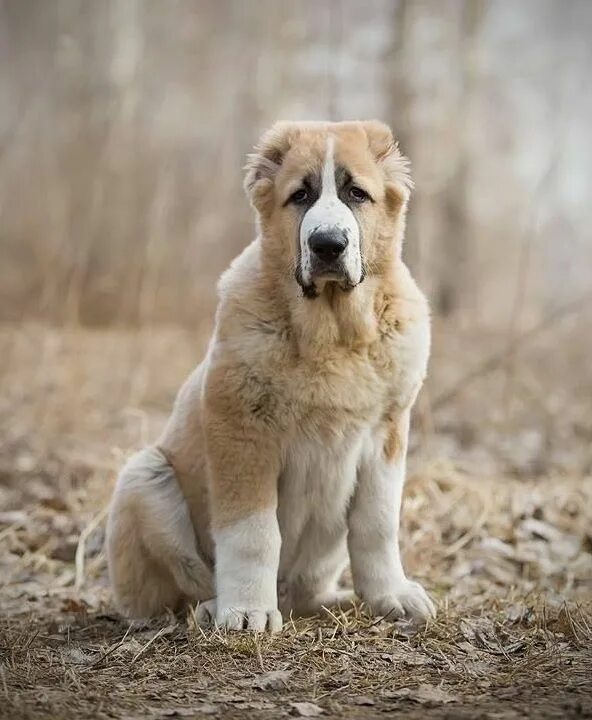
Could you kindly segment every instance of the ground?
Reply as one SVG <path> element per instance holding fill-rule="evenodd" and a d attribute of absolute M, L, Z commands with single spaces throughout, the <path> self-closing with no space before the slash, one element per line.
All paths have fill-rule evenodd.
<path fill-rule="evenodd" d="M 403 522 L 404 553 L 409 572 L 425 584 L 439 604 L 439 616 L 426 627 L 368 619 L 362 606 L 343 608 L 325 616 L 289 621 L 280 636 L 223 634 L 196 627 L 192 610 L 146 622 L 129 622 L 117 614 L 110 600 L 103 550 L 105 510 L 117 468 L 128 453 L 157 435 L 179 383 L 203 351 L 208 326 L 197 332 L 168 329 L 89 331 L 30 325 L 0 329 L 0 718 L 114 718 L 223 717 L 274 718 L 281 716 L 368 718 L 399 715 L 411 718 L 592 718 L 592 484 L 590 476 L 591 413 L 574 357 L 561 388 L 572 391 L 567 415 L 564 396 L 541 396 L 532 389 L 544 385 L 549 362 L 517 363 L 505 368 L 499 404 L 487 377 L 496 365 L 485 341 L 474 364 L 484 370 L 465 379 L 475 391 L 457 399 L 458 379 L 448 374 L 456 353 L 474 352 L 456 337 L 454 351 L 436 358 L 435 379 L 418 407 Z M 513 398 L 521 387 L 519 404 L 502 399 L 509 387 Z"/>

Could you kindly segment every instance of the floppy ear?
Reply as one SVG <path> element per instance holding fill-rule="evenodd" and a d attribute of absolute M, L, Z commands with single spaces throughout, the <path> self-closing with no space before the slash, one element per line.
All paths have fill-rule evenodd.
<path fill-rule="evenodd" d="M 387 125 L 378 121 L 366 121 L 364 126 L 368 139 L 369 147 L 384 175 L 387 202 L 391 211 L 396 211 L 405 205 L 409 197 L 413 184 L 410 174 L 410 162 L 400 151 L 391 131 Z"/>
<path fill-rule="evenodd" d="M 244 183 L 244 189 L 253 206 L 261 212 L 270 196 L 275 176 L 281 165 L 284 155 L 289 150 L 288 123 L 278 123 L 263 134 L 259 142 L 255 147 L 253 152 L 247 156 L 247 162 L 244 168 L 246 172 Z"/>

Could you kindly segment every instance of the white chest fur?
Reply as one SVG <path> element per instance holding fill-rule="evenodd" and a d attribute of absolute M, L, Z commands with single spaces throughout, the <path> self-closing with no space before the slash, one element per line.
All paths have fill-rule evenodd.
<path fill-rule="evenodd" d="M 359 460 L 368 439 L 364 432 L 359 430 L 326 444 L 300 435 L 286 450 L 283 469 L 279 481 L 278 519 L 282 541 L 279 576 L 281 596 L 282 588 L 289 587 L 292 594 L 291 605 L 298 605 L 300 593 L 308 596 L 322 594 L 335 585 L 347 562 L 346 533 L 348 504 L 355 488 Z"/>

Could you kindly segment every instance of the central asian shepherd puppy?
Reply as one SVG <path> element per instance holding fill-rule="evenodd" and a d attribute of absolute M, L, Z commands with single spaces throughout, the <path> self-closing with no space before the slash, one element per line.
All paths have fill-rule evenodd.
<path fill-rule="evenodd" d="M 107 531 L 108 562 L 116 603 L 128 616 L 149 616 L 196 601 L 199 618 L 233 630 L 278 631 L 283 615 L 313 613 L 354 596 L 338 584 L 349 558 L 355 593 L 376 616 L 429 618 L 435 607 L 422 586 L 405 575 L 399 548 L 400 509 L 404 482 L 410 412 L 426 373 L 430 344 L 429 308 L 401 258 L 406 209 L 411 185 L 408 167 L 388 127 L 378 121 L 279 123 L 266 132 L 246 165 L 245 190 L 257 214 L 258 236 L 233 262 L 220 281 L 215 328 L 205 357 L 180 390 L 166 428 L 157 443 L 133 455 L 120 473 L 111 503 Z"/>

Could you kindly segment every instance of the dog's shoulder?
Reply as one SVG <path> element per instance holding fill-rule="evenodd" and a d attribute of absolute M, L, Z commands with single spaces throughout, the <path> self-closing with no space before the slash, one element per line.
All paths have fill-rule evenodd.
<path fill-rule="evenodd" d="M 247 246 L 222 275 L 218 284 L 218 292 L 219 300 L 216 315 L 216 324 L 214 336 L 214 345 L 219 348 L 222 344 L 227 349 L 241 355 L 248 354 L 250 343 L 256 342 L 255 350 L 261 350 L 261 346 L 269 346 L 275 340 L 283 341 L 288 330 L 286 309 L 263 267 L 260 241 L 257 239 Z"/>
<path fill-rule="evenodd" d="M 389 395 L 397 406 L 404 407 L 412 403 L 426 375 L 431 343 L 430 311 L 427 300 L 417 285 L 407 267 L 401 261 L 394 270 L 392 275 L 377 294 L 375 300 L 375 312 L 378 331 L 378 338 L 370 349 L 369 355 L 381 375 L 387 377 Z"/>
<path fill-rule="evenodd" d="M 216 322 L 205 366 L 203 399 L 205 407 L 240 423 L 245 421 L 273 426 L 281 422 L 281 368 L 286 365 L 289 352 L 290 334 L 286 314 L 263 269 L 260 243 L 256 239 L 232 263 L 222 276 L 218 285 L 219 302 L 216 314 Z"/>
<path fill-rule="evenodd" d="M 245 292 L 258 280 L 261 270 L 261 246 L 259 238 L 256 238 L 248 245 L 243 249 L 241 253 L 234 258 L 228 267 L 220 276 L 217 286 L 219 298 L 221 302 L 230 301 L 235 297 Z"/>
<path fill-rule="evenodd" d="M 419 328 L 430 328 L 430 312 L 428 303 L 425 296 L 418 286 L 406 265 L 401 261 L 396 266 L 391 274 L 383 284 L 375 299 L 375 310 L 380 336 L 385 337 L 402 334 Z"/>

